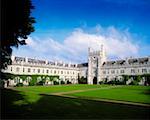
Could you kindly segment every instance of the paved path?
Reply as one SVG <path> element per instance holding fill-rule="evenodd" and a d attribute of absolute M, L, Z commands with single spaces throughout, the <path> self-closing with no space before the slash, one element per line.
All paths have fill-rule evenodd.
<path fill-rule="evenodd" d="M 74 93 L 83 92 L 96 90 L 105 89 L 110 89 L 115 88 L 122 87 L 124 86 L 112 86 L 108 87 L 109 86 L 105 87 L 97 88 L 92 88 L 80 90 L 76 90 L 64 92 L 61 92 L 51 93 L 51 95 L 62 95 Z"/>

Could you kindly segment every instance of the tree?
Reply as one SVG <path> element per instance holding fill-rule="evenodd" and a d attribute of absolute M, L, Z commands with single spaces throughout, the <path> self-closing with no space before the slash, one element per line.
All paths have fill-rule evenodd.
<path fill-rule="evenodd" d="M 1 56 L 1 69 L 5 69 L 9 63 L 10 65 L 11 63 L 12 46 L 18 47 L 20 45 L 26 45 L 26 43 L 25 41 L 30 33 L 34 31 L 34 27 L 31 25 L 36 22 L 34 18 L 30 16 L 32 8 L 33 10 L 34 8 L 30 0 L 1 0 L 1 21 L 1 50 L 0 48 Z"/>

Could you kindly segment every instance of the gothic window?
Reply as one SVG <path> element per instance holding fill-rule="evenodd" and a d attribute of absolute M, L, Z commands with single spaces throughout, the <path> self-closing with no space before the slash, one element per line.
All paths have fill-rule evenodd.
<path fill-rule="evenodd" d="M 29 82 L 33 79 L 29 76 L 26 78 L 27 82 Z"/>
<path fill-rule="evenodd" d="M 131 73 L 135 73 L 135 69 L 131 69 Z"/>
<path fill-rule="evenodd" d="M 47 70 L 46 73 L 49 73 L 49 70 Z"/>
<path fill-rule="evenodd" d="M 19 83 L 20 81 L 20 77 L 15 77 L 14 80 L 15 83 Z"/>
<path fill-rule="evenodd" d="M 147 73 L 147 69 L 142 69 L 142 73 Z"/>
<path fill-rule="evenodd" d="M 23 72 L 25 72 L 25 68 L 23 68 Z"/>
<path fill-rule="evenodd" d="M 93 74 L 96 75 L 97 74 L 97 70 L 95 70 L 97 69 L 93 70 Z"/>
<path fill-rule="evenodd" d="M 124 73 L 124 70 L 121 70 L 120 73 Z"/>
<path fill-rule="evenodd" d="M 37 77 L 37 82 L 41 81 L 43 79 L 41 77 Z"/>
<path fill-rule="evenodd" d="M 14 83 L 17 83 L 17 80 L 15 78 Z"/>
<path fill-rule="evenodd" d="M 92 60 L 94 66 L 97 66 L 97 58 L 95 57 L 93 57 Z"/>
<path fill-rule="evenodd" d="M 11 70 L 12 72 L 12 68 L 11 66 Z"/>
<path fill-rule="evenodd" d="M 32 69 L 28 68 L 28 72 L 31 72 L 31 70 Z"/>
<path fill-rule="evenodd" d="M 38 69 L 38 73 L 40 73 L 40 69 Z"/>
<path fill-rule="evenodd" d="M 20 68 L 18 66 L 16 69 L 16 72 L 19 72 Z"/>
<path fill-rule="evenodd" d="M 111 70 L 111 73 L 114 74 L 115 72 L 115 70 Z"/>
<path fill-rule="evenodd" d="M 46 80 L 49 81 L 51 79 L 48 77 L 46 77 Z"/>
<path fill-rule="evenodd" d="M 106 71 L 103 71 L 103 74 L 106 74 Z"/>

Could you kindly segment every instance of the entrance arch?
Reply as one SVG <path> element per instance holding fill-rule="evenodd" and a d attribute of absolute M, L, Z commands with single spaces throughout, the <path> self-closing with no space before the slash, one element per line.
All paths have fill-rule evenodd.
<path fill-rule="evenodd" d="M 93 84 L 97 84 L 97 77 L 94 77 L 93 80 Z"/>

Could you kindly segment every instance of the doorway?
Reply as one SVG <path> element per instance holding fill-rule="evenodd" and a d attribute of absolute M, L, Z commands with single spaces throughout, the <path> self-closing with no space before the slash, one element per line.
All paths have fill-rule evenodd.
<path fill-rule="evenodd" d="M 94 77 L 93 80 L 93 84 L 97 84 L 97 77 Z"/>

